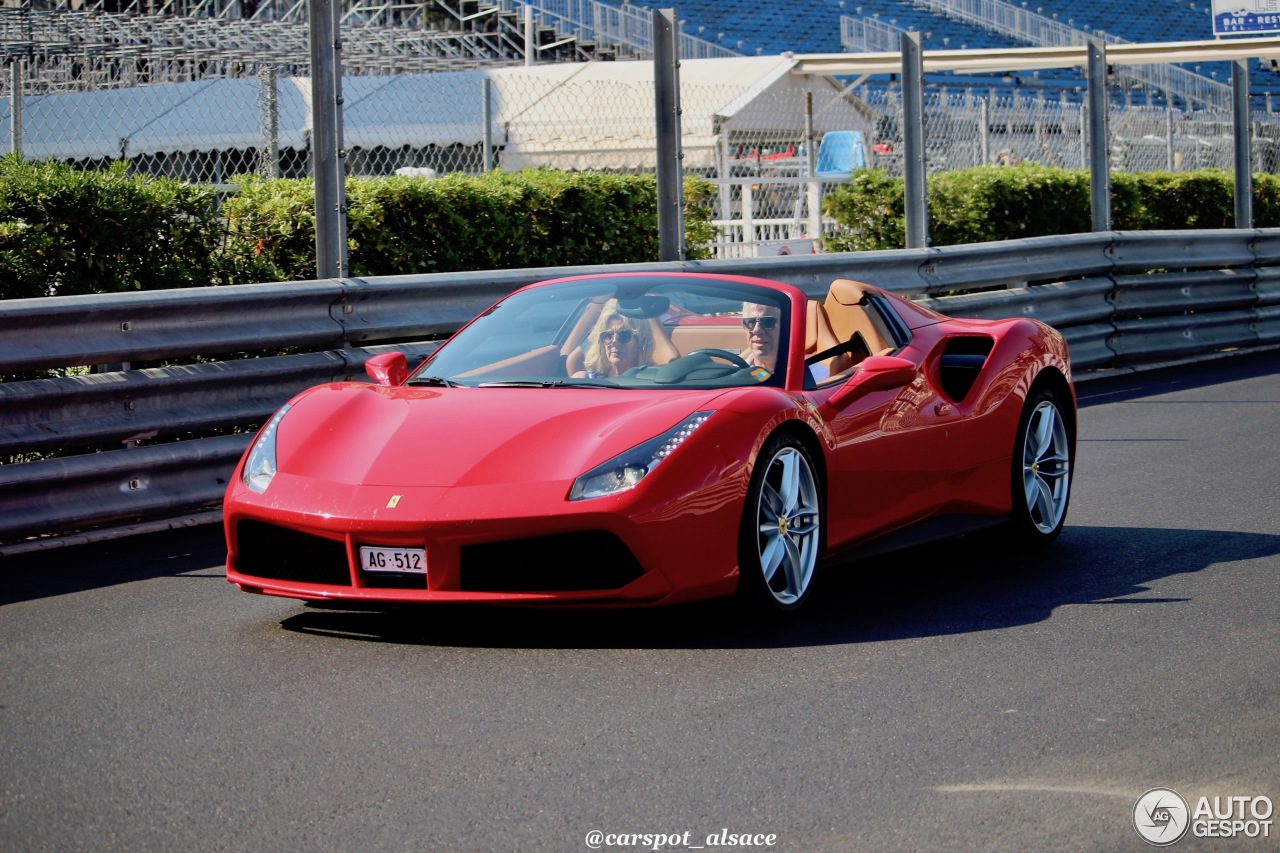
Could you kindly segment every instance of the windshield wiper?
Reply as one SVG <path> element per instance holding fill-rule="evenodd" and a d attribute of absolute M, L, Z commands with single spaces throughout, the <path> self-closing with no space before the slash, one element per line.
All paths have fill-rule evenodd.
<path fill-rule="evenodd" d="M 511 380 L 489 381 L 478 383 L 476 387 L 488 388 L 493 387 L 520 388 L 583 388 L 590 387 L 594 388 L 605 387 L 598 382 L 586 381 L 581 382 L 561 379 L 553 380 Z"/>
<path fill-rule="evenodd" d="M 411 385 L 421 385 L 443 387 L 465 387 L 460 384 L 444 378 L 435 376 L 425 375 L 412 377 L 404 384 Z"/>

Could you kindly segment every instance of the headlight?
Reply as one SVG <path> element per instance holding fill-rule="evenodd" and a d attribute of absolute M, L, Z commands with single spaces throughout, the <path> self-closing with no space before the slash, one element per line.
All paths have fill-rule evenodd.
<path fill-rule="evenodd" d="M 243 481 L 248 488 L 257 493 L 264 493 L 277 471 L 276 456 L 276 435 L 279 422 L 291 407 L 286 404 L 262 427 L 252 445 L 246 460 L 243 471 Z"/>
<path fill-rule="evenodd" d="M 692 434 L 695 430 L 709 419 L 713 412 L 703 411 L 695 413 L 665 433 L 638 445 L 580 476 L 574 483 L 569 495 L 569 500 L 582 500 L 616 494 L 633 488 L 651 472 Z"/>

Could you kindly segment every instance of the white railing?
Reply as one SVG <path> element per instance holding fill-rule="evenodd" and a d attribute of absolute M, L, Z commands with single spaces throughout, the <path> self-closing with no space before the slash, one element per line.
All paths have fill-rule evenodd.
<path fill-rule="evenodd" d="M 518 14 L 523 21 L 527 6 L 532 6 L 536 23 L 555 29 L 562 36 L 572 35 L 580 40 L 603 45 L 617 45 L 625 55 L 643 58 L 652 57 L 653 13 L 649 9 L 630 5 L 614 6 L 592 0 L 535 0 L 531 4 L 514 0 L 495 0 L 494 5 L 503 11 Z M 680 33 L 680 53 L 682 59 L 731 57 L 739 53 L 711 42 Z"/>
<path fill-rule="evenodd" d="M 855 53 L 894 52 L 901 49 L 901 36 L 907 31 L 874 18 L 857 18 L 841 15 L 841 42 L 846 51 Z"/>

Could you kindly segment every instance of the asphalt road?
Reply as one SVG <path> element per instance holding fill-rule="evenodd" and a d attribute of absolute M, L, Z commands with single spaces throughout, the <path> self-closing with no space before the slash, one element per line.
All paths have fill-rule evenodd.
<path fill-rule="evenodd" d="M 615 834 L 679 835 L 673 849 L 720 849 L 721 831 L 777 836 L 739 849 L 791 851 L 1150 850 L 1132 825 L 1138 796 L 1164 786 L 1186 797 L 1280 796 L 1280 450 L 1280 355 L 1273 353 L 1083 385 L 1078 470 L 1067 530 L 1053 550 L 1029 557 L 961 539 L 823 575 L 804 619 L 753 625 L 722 604 L 623 614 L 438 608 L 372 615 L 241 594 L 222 579 L 220 533 L 212 527 L 0 559 L 0 851 L 584 851 L 594 829 L 602 850 L 648 850 L 658 842 L 609 845 Z M 1173 850 L 1280 849 L 1280 826 L 1265 840 L 1184 837 Z"/>

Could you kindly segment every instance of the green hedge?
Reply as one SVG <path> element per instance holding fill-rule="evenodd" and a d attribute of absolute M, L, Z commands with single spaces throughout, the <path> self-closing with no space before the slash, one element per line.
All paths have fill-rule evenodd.
<path fill-rule="evenodd" d="M 81 171 L 59 163 L 27 163 L 11 157 L 0 161 L 0 298 L 9 298 L 306 279 L 315 279 L 314 184 L 308 180 L 238 179 L 241 191 L 218 207 L 213 188 L 127 174 L 122 163 L 107 171 Z M 441 178 L 351 178 L 347 182 L 349 267 L 352 276 L 655 261 L 658 257 L 656 182 L 654 177 L 528 170 L 475 176 L 452 175 Z M 685 180 L 686 234 L 691 258 L 710 257 L 713 185 L 696 177 Z"/>
<path fill-rule="evenodd" d="M 1089 171 L 1061 169 L 1025 163 L 1010 167 L 985 166 L 928 177 L 928 212 L 931 245 L 942 246 L 1091 231 Z M 1112 226 L 1117 230 L 1172 230 L 1234 227 L 1234 177 L 1229 171 L 1205 170 L 1190 172 L 1112 173 Z M 838 221 L 841 231 L 823 240 L 829 252 L 902 248 L 905 244 L 904 181 L 877 170 L 859 170 L 849 183 L 840 185 L 825 198 L 825 211 Z M 1280 226 L 1280 175 L 1254 174 L 1254 222 L 1259 228 Z"/>
<path fill-rule="evenodd" d="M 80 171 L 60 163 L 27 163 L 12 157 L 0 160 L 0 299 L 315 278 L 313 184 L 306 180 L 240 179 L 240 192 L 219 206 L 213 188 L 127 174 L 122 164 L 105 171 Z M 656 186 L 654 177 L 528 170 L 437 178 L 351 178 L 347 182 L 349 270 L 355 276 L 656 261 L 658 254 Z M 987 166 L 929 177 L 930 234 L 934 246 L 1090 231 L 1089 173 L 1022 164 L 1011 167 Z M 1113 226 L 1120 231 L 1233 227 L 1233 178 L 1229 172 L 1206 170 L 1186 173 L 1113 174 Z M 903 181 L 876 170 L 861 170 L 826 197 L 826 211 L 838 220 L 843 231 L 823 241 L 833 251 L 901 248 L 905 242 Z M 686 236 L 692 258 L 706 258 L 715 235 L 712 219 L 713 185 L 697 177 L 685 180 Z M 1254 215 L 1258 227 L 1280 227 L 1280 176 L 1254 175 Z"/>
<path fill-rule="evenodd" d="M 121 163 L 106 171 L 80 171 L 60 163 L 32 164 L 10 156 L 0 160 L 0 297 L 34 297 L 177 287 L 219 281 L 222 228 L 215 191 L 210 187 L 185 185 L 173 180 L 128 177 Z"/>
<path fill-rule="evenodd" d="M 620 175 L 527 170 L 517 173 L 493 172 L 477 176 L 454 174 L 435 179 L 414 177 L 354 178 L 347 180 L 349 273 L 356 276 L 654 261 L 658 258 L 656 183 L 652 175 Z M 228 225 L 230 262 L 238 282 L 315 278 L 313 187 L 312 181 L 249 179 L 240 182 L 240 192 L 223 205 Z M 711 202 L 715 188 L 703 179 L 686 179 L 686 234 L 690 257 L 710 257 L 707 245 L 714 239 Z"/>

